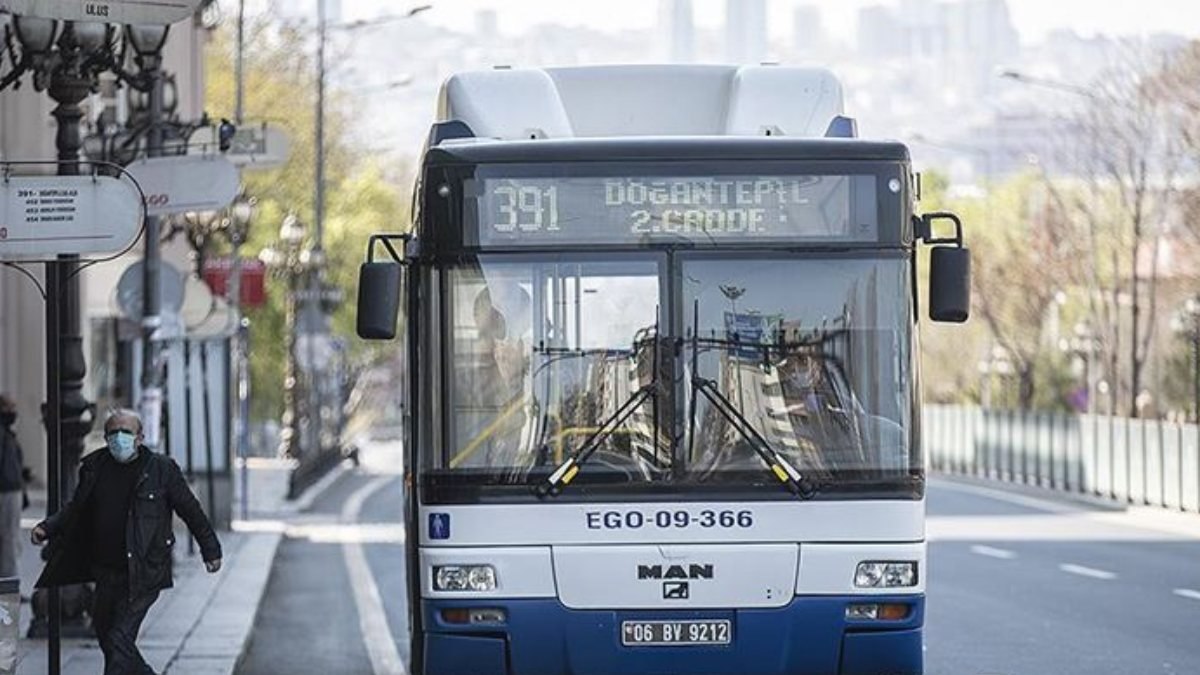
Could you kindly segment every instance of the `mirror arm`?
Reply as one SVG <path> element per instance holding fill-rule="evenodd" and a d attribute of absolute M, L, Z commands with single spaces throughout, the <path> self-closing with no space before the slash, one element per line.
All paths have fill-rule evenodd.
<path fill-rule="evenodd" d="M 959 248 L 963 248 L 963 227 L 960 218 L 955 214 L 948 212 L 932 212 L 918 217 L 914 216 L 914 227 L 916 236 L 927 245 L 939 245 L 952 244 Z M 955 233 L 954 237 L 941 238 L 933 237 L 933 223 L 938 220 L 949 220 L 955 224 Z"/>
<path fill-rule="evenodd" d="M 411 240 L 411 234 L 407 233 L 401 233 L 397 234 L 373 234 L 368 238 L 367 263 L 375 262 L 375 252 L 377 243 L 382 243 L 387 253 L 393 262 L 404 265 L 408 262 L 397 250 L 393 242 L 398 241 L 402 242 L 402 245 Z"/>

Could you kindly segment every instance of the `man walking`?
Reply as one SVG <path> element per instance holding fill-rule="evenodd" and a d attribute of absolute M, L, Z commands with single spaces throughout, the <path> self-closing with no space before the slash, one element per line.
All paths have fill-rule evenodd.
<path fill-rule="evenodd" d="M 179 515 L 197 542 L 209 573 L 220 570 L 222 554 L 218 538 L 175 462 L 144 447 L 141 421 L 136 412 L 123 410 L 112 413 L 105 423 L 106 450 L 93 452 L 81 460 L 78 485 L 70 502 L 60 511 L 35 527 L 30 536 L 36 546 L 50 540 L 49 560 L 36 586 L 47 587 L 94 581 L 96 586 L 91 620 L 105 658 L 105 675 L 141 675 L 154 672 L 145 662 L 135 644 L 140 625 L 161 591 L 172 586 L 170 558 L 174 541 L 172 512 Z"/>
<path fill-rule="evenodd" d="M 23 489 L 24 485 L 22 449 L 12 428 L 17 418 L 15 401 L 6 396 L 0 394 L 0 578 L 16 577 L 18 573 L 17 562 L 19 557 L 20 518 L 23 505 Z"/>

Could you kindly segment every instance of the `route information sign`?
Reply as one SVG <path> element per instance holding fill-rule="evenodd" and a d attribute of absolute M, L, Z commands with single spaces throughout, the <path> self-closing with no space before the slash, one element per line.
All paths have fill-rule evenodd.
<path fill-rule="evenodd" d="M 141 196 L 129 181 L 105 176 L 40 176 L 36 177 L 12 177 L 0 182 L 0 260 L 50 259 L 59 254 L 81 254 L 113 253 L 123 250 L 135 240 L 141 224 Z"/>
<path fill-rule="evenodd" d="M 877 206 L 874 176 L 828 175 L 788 176 L 697 176 L 562 178 L 488 178 L 480 181 L 482 190 L 477 202 L 480 245 L 490 246 L 565 245 L 575 243 L 610 244 L 640 244 L 683 239 L 701 242 L 787 242 L 812 240 L 871 241 L 877 237 Z"/>

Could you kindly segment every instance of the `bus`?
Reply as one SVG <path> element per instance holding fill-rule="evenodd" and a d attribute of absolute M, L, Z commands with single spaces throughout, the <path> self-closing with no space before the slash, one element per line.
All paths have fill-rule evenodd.
<path fill-rule="evenodd" d="M 364 339 L 399 339 L 408 364 L 403 444 L 411 672 L 430 675 L 800 674 L 893 675 L 922 672 L 926 558 L 918 335 L 923 298 L 933 321 L 965 322 L 969 311 L 969 259 L 958 218 L 946 213 L 913 214 L 920 186 L 904 144 L 857 139 L 857 124 L 843 114 L 841 85 L 828 70 L 774 66 L 608 66 L 466 72 L 447 79 L 421 164 L 410 232 L 372 235 L 360 274 L 357 330 Z M 918 247 L 930 243 L 928 293 L 918 294 Z"/>

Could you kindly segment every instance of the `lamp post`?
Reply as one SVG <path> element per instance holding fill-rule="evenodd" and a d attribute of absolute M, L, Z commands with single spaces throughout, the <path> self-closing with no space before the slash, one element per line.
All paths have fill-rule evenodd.
<path fill-rule="evenodd" d="M 1192 363 L 1192 403 L 1191 420 L 1195 423 L 1200 424 L 1200 293 L 1196 297 L 1188 298 L 1171 319 L 1171 328 L 1179 335 L 1190 342 L 1190 355 Z"/>
<path fill-rule="evenodd" d="M 234 453 L 241 461 L 240 515 L 243 520 L 249 517 L 248 498 L 249 476 L 246 462 L 248 447 L 246 436 L 249 428 L 248 422 L 249 372 L 243 344 L 243 335 L 248 327 L 241 315 L 241 275 L 242 271 L 241 248 L 246 241 L 257 201 L 243 191 L 235 199 L 230 207 L 225 232 L 231 246 L 233 261 L 227 299 L 232 309 L 233 318 L 236 323 L 231 336 L 230 355 L 236 389 L 236 408 L 232 411 Z"/>
<path fill-rule="evenodd" d="M 1082 376 L 1084 387 L 1084 404 L 1079 412 L 1090 413 L 1093 408 L 1093 387 L 1091 375 L 1091 363 L 1094 355 L 1099 349 L 1098 341 L 1088 324 L 1081 322 L 1074 325 L 1071 337 L 1060 338 L 1058 344 L 1061 351 L 1078 359 L 1082 366 Z"/>
<path fill-rule="evenodd" d="M 278 241 L 261 252 L 258 257 L 272 273 L 285 279 L 287 283 L 285 326 L 287 358 L 284 385 L 284 401 L 283 430 L 281 434 L 280 454 L 293 458 L 299 459 L 303 453 L 303 446 L 299 437 L 300 431 L 297 392 L 299 370 L 297 364 L 297 311 L 299 283 L 306 271 L 301 260 L 301 249 L 305 233 L 304 227 L 294 213 L 284 218 L 280 228 Z"/>
<path fill-rule="evenodd" d="M 1094 100 L 1097 96 L 1096 92 L 1086 87 L 1080 85 L 1048 78 L 1030 75 L 1014 69 L 1008 69 L 998 72 L 999 77 L 1022 84 L 1050 89 Z"/>
<path fill-rule="evenodd" d="M 323 304 L 319 299 L 325 295 L 323 273 L 324 254 L 323 249 L 326 199 L 325 162 L 325 107 L 327 75 L 326 60 L 326 50 L 330 30 L 353 31 L 411 18 L 432 8 L 430 4 L 417 5 L 401 14 L 342 24 L 329 25 L 326 14 L 326 0 L 317 0 L 317 93 L 315 106 L 314 209 L 313 232 L 310 253 L 308 284 L 305 294 L 306 321 L 321 323 L 320 327 L 308 326 L 328 333 L 326 314 L 321 313 Z M 322 424 L 319 412 L 322 408 L 321 399 L 321 388 L 309 381 L 310 405 L 317 414 L 310 417 L 311 438 L 315 439 L 317 453 L 321 452 Z M 315 380 L 316 369 L 310 368 L 311 379 Z"/>
<path fill-rule="evenodd" d="M 45 91 L 57 104 L 51 114 L 58 124 L 55 139 L 59 175 L 78 175 L 81 146 L 82 101 L 98 87 L 99 74 L 108 68 L 114 52 L 115 27 L 104 24 L 67 22 L 15 15 L 6 29 L 5 44 L 14 68 L 0 79 L 0 89 L 20 86 L 22 78 L 29 73 L 35 91 Z M 43 411 L 47 433 L 48 515 L 57 512 L 73 485 L 84 439 L 93 424 L 93 406 L 81 393 L 87 369 L 82 345 L 78 255 L 62 255 L 45 265 L 46 315 L 47 401 Z M 30 636 L 49 638 L 49 671 L 56 674 L 60 668 L 59 642 L 62 635 L 89 636 L 91 631 L 85 618 L 86 599 L 84 587 L 77 585 L 35 594 Z"/>
<path fill-rule="evenodd" d="M 157 333 L 162 324 L 160 279 L 162 262 L 160 245 L 161 225 L 159 217 L 150 216 L 145 219 L 145 249 L 143 271 L 143 293 L 142 332 L 143 338 L 140 412 L 142 416 L 145 441 L 148 447 L 156 450 L 161 438 L 163 391 L 163 360 Z M 165 116 L 164 79 L 161 72 L 161 52 L 169 33 L 169 26 L 130 26 L 126 27 L 126 39 L 135 51 L 135 60 L 146 82 L 144 90 L 149 94 L 147 128 L 147 155 L 152 158 L 162 155 L 164 134 L 163 123 Z"/>

